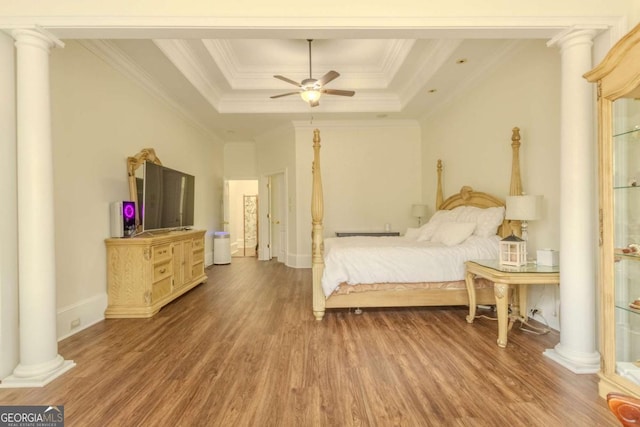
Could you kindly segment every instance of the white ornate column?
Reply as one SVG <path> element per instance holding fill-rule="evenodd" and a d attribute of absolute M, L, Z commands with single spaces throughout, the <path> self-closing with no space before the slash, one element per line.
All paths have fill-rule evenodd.
<path fill-rule="evenodd" d="M 40 31 L 30 30 L 17 30 L 12 33 L 16 41 L 17 57 L 17 164 L 18 186 L 18 260 L 19 282 L 20 360 L 12 375 L 2 380 L 2 387 L 26 387 L 43 386 L 74 366 L 73 361 L 65 361 L 58 353 L 56 323 L 56 286 L 54 224 L 54 198 L 49 73 L 49 61 L 50 49 L 58 42 L 52 37 Z"/>
<path fill-rule="evenodd" d="M 560 200 L 560 252 L 561 256 L 560 271 L 560 343 L 544 352 L 546 356 L 576 373 L 594 373 L 600 370 L 600 356 L 597 350 L 596 337 L 596 228 L 597 184 L 593 86 L 581 76 L 592 68 L 592 40 L 597 33 L 597 29 L 572 29 L 552 39 L 547 45 L 560 47 L 561 61 Z"/>
<path fill-rule="evenodd" d="M 18 322 L 18 237 L 16 228 L 17 220 L 16 144 L 15 78 L 15 64 L 14 41 L 8 34 L 0 32 L 0 94 L 0 163 L 0 198 L 3 202 L 0 208 L 0 254 L 0 349 L 0 378 L 9 375 L 18 363 L 19 357 Z"/>

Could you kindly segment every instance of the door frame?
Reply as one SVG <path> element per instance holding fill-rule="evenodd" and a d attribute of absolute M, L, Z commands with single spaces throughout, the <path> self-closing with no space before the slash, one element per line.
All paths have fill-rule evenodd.
<path fill-rule="evenodd" d="M 259 260 L 269 260 L 278 255 L 271 252 L 273 239 L 278 237 L 272 236 L 271 218 L 273 214 L 273 204 L 277 198 L 271 194 L 272 184 L 272 179 L 277 175 L 283 175 L 282 184 L 282 189 L 283 193 L 281 196 L 284 201 L 284 208 L 281 219 L 281 226 L 285 227 L 286 234 L 284 240 L 285 265 L 289 265 L 288 261 L 289 229 L 289 204 L 288 173 L 287 168 L 260 175 L 258 181 L 259 195 L 267 195 L 262 198 L 263 203 L 259 204 L 259 224 L 261 224 L 259 231 L 259 239 L 260 243 L 258 257 Z"/>

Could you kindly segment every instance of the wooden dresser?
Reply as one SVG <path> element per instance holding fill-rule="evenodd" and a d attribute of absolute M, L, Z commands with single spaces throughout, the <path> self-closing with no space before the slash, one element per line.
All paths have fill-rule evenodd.
<path fill-rule="evenodd" d="M 107 264 L 108 306 L 105 312 L 105 318 L 145 318 L 154 316 L 162 307 L 207 279 L 204 273 L 204 231 L 174 231 L 148 236 L 129 238 L 106 238 Z"/>

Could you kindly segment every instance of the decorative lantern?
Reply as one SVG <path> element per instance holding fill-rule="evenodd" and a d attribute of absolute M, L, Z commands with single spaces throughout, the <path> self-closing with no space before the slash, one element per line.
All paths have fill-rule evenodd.
<path fill-rule="evenodd" d="M 522 266 L 526 265 L 527 260 L 526 241 L 512 234 L 499 242 L 499 254 L 500 258 L 498 262 L 502 265 L 517 266 Z"/>

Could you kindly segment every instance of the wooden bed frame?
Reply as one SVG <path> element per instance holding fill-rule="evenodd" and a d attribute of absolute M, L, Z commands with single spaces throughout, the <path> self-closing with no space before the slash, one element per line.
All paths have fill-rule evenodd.
<path fill-rule="evenodd" d="M 327 308 L 397 307 L 440 306 L 469 305 L 467 289 L 463 286 L 459 289 L 424 289 L 378 290 L 325 297 L 321 284 L 324 268 L 323 213 L 324 208 L 320 164 L 320 131 L 315 128 L 313 140 L 314 158 L 312 166 L 313 181 L 312 194 L 312 266 L 313 312 L 316 319 L 321 321 Z M 487 193 L 473 191 L 471 187 L 465 186 L 459 192 L 443 201 L 442 182 L 442 161 L 437 161 L 437 183 L 436 204 L 438 210 L 454 208 L 460 206 L 475 206 L 483 208 L 505 205 L 504 201 Z M 518 127 L 512 129 L 512 169 L 509 195 L 522 195 L 519 160 L 520 135 Z M 493 287 L 476 289 L 476 303 L 483 305 L 496 305 Z M 519 222 L 505 220 L 497 232 L 502 236 L 507 236 L 513 231 L 519 235 Z"/>

